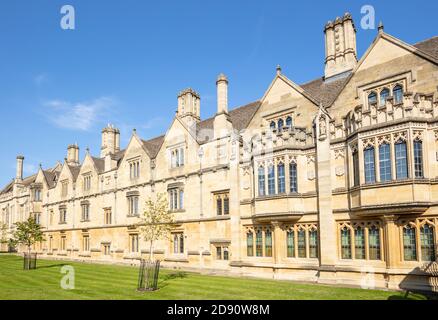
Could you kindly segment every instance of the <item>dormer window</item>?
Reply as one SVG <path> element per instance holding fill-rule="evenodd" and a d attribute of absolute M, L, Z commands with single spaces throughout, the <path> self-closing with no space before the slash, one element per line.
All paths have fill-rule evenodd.
<path fill-rule="evenodd" d="M 91 188 L 91 176 L 89 175 L 85 176 L 84 175 L 83 182 L 83 190 L 85 191 L 89 191 Z"/>
<path fill-rule="evenodd" d="M 171 168 L 176 168 L 184 166 L 185 162 L 184 149 L 184 147 L 178 147 L 180 148 L 176 148 L 170 151 L 171 164 Z"/>
<path fill-rule="evenodd" d="M 130 180 L 137 179 L 140 177 L 140 162 L 141 161 L 137 160 L 129 163 L 130 171 Z"/>

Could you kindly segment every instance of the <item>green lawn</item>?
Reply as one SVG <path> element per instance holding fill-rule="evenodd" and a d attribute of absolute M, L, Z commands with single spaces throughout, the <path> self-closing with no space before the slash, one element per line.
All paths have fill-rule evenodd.
<path fill-rule="evenodd" d="M 21 257 L 10 255 L 0 255 L 0 299 L 25 300 L 33 299 L 52 300 L 67 299 L 71 300 L 86 299 L 96 300 L 123 299 L 208 300 L 257 300 L 284 299 L 288 300 L 301 299 L 356 299 L 364 300 L 379 299 L 403 299 L 403 293 L 345 288 L 308 284 L 299 284 L 287 281 L 280 281 L 264 280 L 217 276 L 208 276 L 191 273 L 183 273 L 164 269 L 160 274 L 159 291 L 141 293 L 136 291 L 138 268 L 126 266 L 102 265 L 43 260 L 38 260 L 38 270 L 22 271 L 22 265 L 23 261 Z M 62 290 L 59 283 L 64 275 L 59 272 L 64 264 L 72 265 L 75 269 L 75 290 Z M 424 299 L 423 296 L 410 294 L 409 299 Z"/>

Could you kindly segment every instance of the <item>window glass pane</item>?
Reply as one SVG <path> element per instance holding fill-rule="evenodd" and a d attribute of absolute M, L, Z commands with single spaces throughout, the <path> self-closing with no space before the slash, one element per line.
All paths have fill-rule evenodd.
<path fill-rule="evenodd" d="M 222 258 L 222 249 L 221 247 L 217 247 L 216 250 L 217 250 L 216 254 L 216 258 L 219 260 L 223 259 Z"/>
<path fill-rule="evenodd" d="M 184 253 L 184 237 L 182 233 L 180 236 L 180 244 L 179 242 L 180 248 L 180 252 L 181 254 Z"/>
<path fill-rule="evenodd" d="M 306 258 L 306 238 L 305 231 L 303 230 L 299 230 L 298 233 L 298 257 L 301 258 Z"/>
<path fill-rule="evenodd" d="M 223 255 L 223 260 L 229 260 L 229 253 L 228 248 L 224 248 Z"/>
<path fill-rule="evenodd" d="M 369 105 L 377 103 L 377 94 L 375 92 L 371 92 L 373 93 L 370 93 L 368 97 L 368 101 Z"/>
<path fill-rule="evenodd" d="M 284 164 L 280 164 L 277 166 L 278 182 L 278 192 L 281 193 L 285 193 L 285 169 Z"/>
<path fill-rule="evenodd" d="M 359 161 L 358 152 L 356 151 L 352 154 L 353 160 L 353 168 L 354 182 L 354 186 L 359 186 L 360 182 L 359 171 Z"/>
<path fill-rule="evenodd" d="M 403 88 L 401 86 L 397 85 L 393 90 L 393 93 L 394 101 L 397 105 L 398 104 L 403 102 Z"/>
<path fill-rule="evenodd" d="M 318 242 L 317 231 L 315 230 L 311 230 L 313 231 L 309 231 L 309 251 L 310 249 L 309 256 L 311 258 L 318 258 Z"/>
<path fill-rule="evenodd" d="M 294 231 L 289 231 L 287 234 L 287 257 L 291 258 L 294 257 L 295 257 L 295 245 L 294 240 L 295 236 L 294 235 Z"/>
<path fill-rule="evenodd" d="M 364 229 L 360 227 L 359 226 L 356 230 L 355 228 L 355 259 L 364 259 L 366 258 L 365 251 L 365 238 Z"/>
<path fill-rule="evenodd" d="M 290 128 L 291 126 L 292 128 L 292 117 L 288 116 L 290 117 L 287 117 L 286 122 L 286 126 Z"/>
<path fill-rule="evenodd" d="M 224 203 L 224 214 L 227 215 L 229 214 L 229 200 L 228 196 L 225 196 L 223 203 Z"/>
<path fill-rule="evenodd" d="M 350 230 L 349 228 L 345 228 L 341 230 L 341 255 L 342 259 L 350 259 L 352 258 L 351 249 L 351 235 Z"/>
<path fill-rule="evenodd" d="M 423 153 L 422 142 L 420 141 L 414 141 L 414 157 L 415 177 L 418 178 L 423 178 Z"/>
<path fill-rule="evenodd" d="M 275 194 L 275 172 L 273 164 L 268 167 L 268 194 L 271 195 Z"/>
<path fill-rule="evenodd" d="M 271 130 L 275 130 L 276 126 L 275 122 L 273 120 L 270 124 L 270 128 Z"/>
<path fill-rule="evenodd" d="M 380 235 L 379 230 L 377 227 L 373 226 L 368 230 L 369 234 L 369 259 L 372 260 L 380 260 Z"/>
<path fill-rule="evenodd" d="M 254 255 L 253 248 L 253 234 L 254 233 L 251 232 L 247 233 L 247 256 L 252 256 Z"/>
<path fill-rule="evenodd" d="M 390 151 L 390 145 L 385 143 L 385 144 L 380 145 L 379 150 L 379 158 L 380 174 L 380 178 L 381 182 L 384 182 L 392 180 L 391 166 Z"/>
<path fill-rule="evenodd" d="M 397 179 L 405 179 L 408 177 L 407 164 L 407 153 L 406 142 L 400 142 L 395 144 L 396 162 L 396 167 Z"/>
<path fill-rule="evenodd" d="M 416 245 L 416 232 L 414 227 L 408 226 L 403 229 L 403 236 L 404 256 L 404 260 L 409 261 L 413 261 L 417 260 Z"/>
<path fill-rule="evenodd" d="M 265 172 L 264 167 L 260 167 L 258 171 L 258 182 L 259 196 L 264 196 L 265 194 Z"/>
<path fill-rule="evenodd" d="M 218 196 L 216 201 L 217 203 L 217 215 L 222 215 L 222 198 L 219 196 Z"/>
<path fill-rule="evenodd" d="M 365 175 L 365 182 L 368 183 L 374 183 L 375 181 L 375 156 L 374 149 L 375 148 L 371 147 L 364 150 L 364 155 Z"/>
<path fill-rule="evenodd" d="M 381 106 L 385 105 L 386 101 L 388 98 L 390 93 L 389 89 L 385 89 L 381 91 L 380 96 L 380 104 Z"/>
<path fill-rule="evenodd" d="M 297 164 L 295 163 L 290 163 L 289 167 L 290 179 L 290 192 L 294 193 L 298 192 L 297 187 Z"/>
<path fill-rule="evenodd" d="M 180 190 L 179 193 L 179 209 L 183 209 L 184 207 L 184 191 Z"/>
<path fill-rule="evenodd" d="M 259 257 L 263 256 L 263 237 L 261 229 L 256 232 L 256 256 Z"/>
<path fill-rule="evenodd" d="M 283 127 L 284 123 L 282 119 L 279 119 L 278 122 L 278 130 L 281 131 Z"/>
<path fill-rule="evenodd" d="M 265 256 L 268 257 L 272 257 L 272 234 L 270 230 L 267 230 L 265 233 Z"/>
<path fill-rule="evenodd" d="M 421 253 L 422 261 L 435 261 L 435 253 L 436 251 L 434 237 L 434 227 L 427 224 L 425 224 L 420 230 L 421 246 Z"/>

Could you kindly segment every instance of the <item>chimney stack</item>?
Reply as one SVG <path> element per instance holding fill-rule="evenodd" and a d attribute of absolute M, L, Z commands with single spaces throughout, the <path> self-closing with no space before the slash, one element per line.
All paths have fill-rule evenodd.
<path fill-rule="evenodd" d="M 200 100 L 201 102 L 200 96 L 197 92 L 190 88 L 188 88 L 178 93 L 178 107 L 177 114 L 189 127 L 199 122 L 200 120 Z"/>
<path fill-rule="evenodd" d="M 228 111 L 228 81 L 227 77 L 223 74 L 221 73 L 218 77 L 216 84 L 217 84 L 217 114 L 226 113 L 227 115 Z"/>
<path fill-rule="evenodd" d="M 68 165 L 77 166 L 80 164 L 79 159 L 79 147 L 77 143 L 76 144 L 70 145 L 68 146 L 67 151 L 67 163 Z"/>
<path fill-rule="evenodd" d="M 24 157 L 20 155 L 16 157 L 16 182 L 21 182 L 23 179 L 23 169 Z"/>
<path fill-rule="evenodd" d="M 101 154 L 101 158 L 103 158 L 108 154 L 114 154 L 119 151 L 120 151 L 120 131 L 112 125 L 108 123 L 108 126 L 102 130 L 102 141 Z"/>
<path fill-rule="evenodd" d="M 345 13 L 342 18 L 338 17 L 333 22 L 329 21 L 324 28 L 325 36 L 326 56 L 325 63 L 325 79 L 353 70 L 357 63 L 356 36 L 356 31 L 352 17 L 350 13 Z"/>

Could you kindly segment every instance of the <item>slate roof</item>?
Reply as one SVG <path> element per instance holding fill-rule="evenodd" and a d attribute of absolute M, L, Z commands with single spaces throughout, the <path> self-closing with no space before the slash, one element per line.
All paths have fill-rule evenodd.
<path fill-rule="evenodd" d="M 54 187 L 55 187 L 56 183 L 56 179 L 55 178 L 57 174 L 57 172 L 56 171 L 48 170 L 43 170 L 43 173 L 45 177 L 48 184 L 48 186 L 50 189 Z"/>
<path fill-rule="evenodd" d="M 148 140 L 142 140 L 143 144 L 145 147 L 149 155 L 152 159 L 156 157 L 164 141 L 164 135 Z"/>
<path fill-rule="evenodd" d="M 343 88 L 348 78 L 348 74 L 345 74 L 345 76 L 335 79 L 332 79 L 328 81 L 324 81 L 324 78 L 319 78 L 304 84 L 300 85 L 307 93 L 317 101 L 321 103 L 326 107 L 330 106 L 339 94 Z"/>
<path fill-rule="evenodd" d="M 437 59 L 438 59 L 438 36 L 434 36 L 436 37 L 433 37 L 417 43 L 413 45 L 415 47 L 420 50 L 425 52 L 431 55 Z"/>
<path fill-rule="evenodd" d="M 105 172 L 104 171 L 105 162 L 104 159 L 93 157 L 91 157 L 96 167 L 98 172 L 101 173 Z"/>

